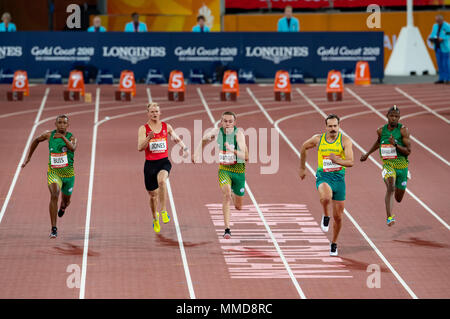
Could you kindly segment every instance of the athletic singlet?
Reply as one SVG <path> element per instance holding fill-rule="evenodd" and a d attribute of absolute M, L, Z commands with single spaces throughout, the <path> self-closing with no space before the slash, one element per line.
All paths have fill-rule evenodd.
<path fill-rule="evenodd" d="M 234 145 L 234 149 L 239 150 L 236 138 L 236 134 L 238 130 L 236 126 L 231 134 L 225 134 L 223 128 L 221 128 L 218 134 L 217 141 L 219 145 L 219 169 L 224 170 L 230 171 L 236 173 L 245 173 L 245 161 L 239 158 L 232 152 L 228 150 L 225 146 L 225 142 L 228 142 L 229 145 L 233 147 Z"/>
<path fill-rule="evenodd" d="M 74 152 L 69 150 L 66 144 L 62 138 L 53 138 L 57 130 L 53 130 L 50 137 L 48 141 L 49 145 L 49 156 L 48 171 L 52 170 L 57 173 L 61 177 L 68 178 L 74 176 L 74 170 L 73 166 L 74 160 Z M 66 132 L 65 136 L 69 141 L 72 136 L 72 133 Z"/>
<path fill-rule="evenodd" d="M 148 145 L 145 150 L 145 154 L 146 160 L 157 160 L 168 157 L 167 136 L 167 125 L 165 122 L 161 122 L 162 126 L 160 133 L 154 133 L 154 137 L 150 140 Z M 146 137 L 152 131 L 148 124 L 145 124 L 146 132 Z"/>
<path fill-rule="evenodd" d="M 342 133 L 339 131 L 338 135 L 334 141 L 330 143 L 326 139 L 326 133 L 321 135 L 318 150 L 318 166 L 317 171 L 328 173 L 338 174 L 344 176 L 345 174 L 345 167 L 338 164 L 334 163 L 329 159 L 329 154 L 333 153 L 338 157 L 345 160 L 345 153 L 342 144 Z"/>
<path fill-rule="evenodd" d="M 405 146 L 403 140 L 401 132 L 402 124 L 398 123 L 398 126 L 391 131 L 388 128 L 388 124 L 384 125 L 381 132 L 379 152 L 383 163 L 389 163 L 393 167 L 397 169 L 402 169 L 407 168 L 409 163 L 407 157 L 399 152 L 397 150 L 394 146 L 390 144 L 389 138 L 392 135 L 397 144 L 401 146 Z"/>

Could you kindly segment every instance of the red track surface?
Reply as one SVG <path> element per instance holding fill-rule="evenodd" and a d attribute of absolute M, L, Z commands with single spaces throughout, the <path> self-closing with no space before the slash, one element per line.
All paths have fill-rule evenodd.
<path fill-rule="evenodd" d="M 146 119 L 147 87 L 138 85 L 137 95 L 131 103 L 113 101 L 113 86 L 100 86 L 99 119 L 111 118 L 98 125 L 95 157 L 91 154 L 94 128 L 96 86 L 87 86 L 87 91 L 93 94 L 93 103 L 64 102 L 62 96 L 63 86 L 52 86 L 39 120 L 50 119 L 37 127 L 33 137 L 47 129 L 53 129 L 55 115 L 67 114 L 71 122 L 70 129 L 80 141 L 75 156 L 76 181 L 71 205 L 63 218 L 58 220 L 59 236 L 55 241 L 47 237 L 50 227 L 48 212 L 49 193 L 46 184 L 47 144 L 40 145 L 28 166 L 21 171 L 6 206 L 5 201 L 45 92 L 45 86 L 33 86 L 24 102 L 6 102 L 5 98 L 9 85 L 0 87 L 1 106 L 0 117 L 0 205 L 6 207 L 0 223 L 0 298 L 80 298 L 103 298 L 285 298 L 413 298 L 450 298 L 450 281 L 445 274 L 450 265 L 449 203 L 444 184 L 450 176 L 448 165 L 414 142 L 410 159 L 411 178 L 407 188 L 427 206 L 428 210 L 407 193 L 401 204 L 394 204 L 397 224 L 389 229 L 385 224 L 384 197 L 385 189 L 379 168 L 371 161 L 359 163 L 361 152 L 354 144 L 355 166 L 347 170 L 347 212 L 339 240 L 339 258 L 329 258 L 328 248 L 331 231 L 325 235 L 319 228 L 321 211 L 313 175 L 309 172 L 304 182 L 298 179 L 298 158 L 293 149 L 279 135 L 279 168 L 276 174 L 260 174 L 260 168 L 270 165 L 259 162 L 247 165 L 246 180 L 254 199 L 246 192 L 243 212 L 232 211 L 233 240 L 223 241 L 220 208 L 221 196 L 217 181 L 217 164 L 174 163 L 170 177 L 171 192 L 186 256 L 187 264 L 182 259 L 173 209 L 170 205 L 171 223 L 162 225 L 161 234 L 154 234 L 143 178 L 144 155 L 136 150 L 137 129 Z M 346 91 L 342 103 L 326 102 L 324 86 L 294 86 L 293 102 L 274 102 L 272 87 L 242 86 L 238 102 L 219 102 L 219 86 L 188 86 L 185 102 L 168 102 L 166 86 L 150 86 L 151 97 L 162 105 L 162 116 L 175 128 L 187 128 L 191 133 L 190 148 L 194 137 L 194 120 L 202 120 L 203 130 L 213 126 L 196 88 L 200 89 L 215 121 L 226 108 L 238 112 L 238 126 L 244 128 L 267 129 L 268 136 L 274 127 L 262 111 L 262 106 L 273 121 L 298 113 L 305 113 L 282 120 L 277 125 L 298 151 L 303 141 L 324 128 L 324 118 L 294 89 L 299 88 L 315 105 L 326 113 L 337 113 L 342 119 L 341 128 L 367 151 L 376 138 L 376 128 L 385 121 Z M 383 114 L 395 102 L 406 118 L 400 121 L 408 126 L 414 137 L 448 161 L 450 157 L 445 138 L 449 131 L 449 124 L 416 104 L 389 85 L 374 85 L 370 87 L 349 86 L 351 90 Z M 449 120 L 450 87 L 425 85 L 396 86 Z M 68 288 L 69 265 L 77 265 L 86 270 L 82 288 Z M 379 265 L 381 272 L 381 288 L 367 288 L 368 265 Z M 257 210 L 262 213 L 295 279 L 291 278 Z M 308 155 L 308 163 L 316 169 L 316 155 L 312 150 Z M 92 201 L 88 203 L 90 179 L 92 183 Z M 259 107 L 247 91 L 248 87 L 259 102 Z M 88 234 L 85 228 L 87 217 L 90 226 Z M 361 227 L 356 228 L 349 216 Z M 89 175 L 93 163 L 94 175 Z M 83 255 L 88 254 L 83 265 Z"/>

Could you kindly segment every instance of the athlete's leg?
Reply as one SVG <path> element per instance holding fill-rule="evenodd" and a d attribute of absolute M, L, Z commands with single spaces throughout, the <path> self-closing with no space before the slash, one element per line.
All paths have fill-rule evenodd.
<path fill-rule="evenodd" d="M 324 213 L 324 215 L 328 217 L 330 215 L 329 212 L 329 204 L 331 203 L 332 199 L 332 190 L 330 186 L 326 183 L 324 182 L 319 185 L 318 190 L 320 198 L 320 202 L 322 205 Z"/>
<path fill-rule="evenodd" d="M 223 210 L 225 228 L 230 228 L 230 204 L 232 200 L 231 190 L 231 186 L 229 184 L 225 184 L 221 186 L 221 188 L 223 197 L 222 206 L 222 212 Z"/>
<path fill-rule="evenodd" d="M 404 196 L 406 189 L 403 189 L 395 188 L 395 200 L 399 203 L 401 202 Z"/>
<path fill-rule="evenodd" d="M 395 182 L 395 178 L 391 176 L 391 177 L 384 179 L 386 186 L 385 202 L 386 212 L 388 218 L 392 216 L 392 212 L 394 200 Z"/>
<path fill-rule="evenodd" d="M 58 203 L 60 191 L 60 187 L 57 183 L 53 183 L 48 185 L 49 190 L 51 195 L 49 206 L 49 210 L 51 222 L 52 227 L 56 227 L 57 219 Z"/>
<path fill-rule="evenodd" d="M 149 203 L 152 213 L 153 219 L 156 219 L 157 215 L 156 216 L 157 211 L 158 197 L 158 189 L 156 189 L 152 191 L 148 191 L 150 198 Z"/>
<path fill-rule="evenodd" d="M 342 227 L 342 220 L 344 208 L 344 205 L 345 201 L 341 201 L 333 200 L 333 221 L 334 219 L 333 228 L 333 232 L 332 243 L 337 243 L 337 241 L 340 231 Z"/>
<path fill-rule="evenodd" d="M 70 198 L 71 200 L 71 195 L 67 195 L 62 192 L 61 193 L 61 199 L 60 210 L 64 211 L 70 204 L 71 203 Z"/>
<path fill-rule="evenodd" d="M 166 181 L 168 177 L 168 173 L 166 170 L 162 170 L 158 172 L 157 177 L 158 185 L 159 199 L 160 211 L 166 211 L 166 206 L 167 190 Z"/>
<path fill-rule="evenodd" d="M 233 201 L 234 205 L 237 210 L 241 210 L 242 208 L 243 196 L 239 196 L 233 193 Z"/>

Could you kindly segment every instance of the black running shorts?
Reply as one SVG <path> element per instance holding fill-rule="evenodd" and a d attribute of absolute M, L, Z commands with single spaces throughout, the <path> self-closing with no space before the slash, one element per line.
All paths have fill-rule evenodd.
<path fill-rule="evenodd" d="M 158 188 L 158 182 L 157 177 L 158 173 L 162 170 L 166 170 L 169 174 L 172 166 L 168 158 L 166 158 L 168 157 L 157 160 L 146 160 L 144 167 L 145 186 L 148 191 L 152 191 Z"/>

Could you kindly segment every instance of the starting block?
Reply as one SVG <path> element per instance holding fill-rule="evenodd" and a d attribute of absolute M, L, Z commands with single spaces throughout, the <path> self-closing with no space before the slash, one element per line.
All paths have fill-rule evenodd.
<path fill-rule="evenodd" d="M 22 101 L 24 96 L 28 96 L 29 94 L 29 89 L 27 73 L 26 71 L 19 70 L 14 73 L 12 85 L 12 91 L 7 91 L 7 100 L 10 101 Z"/>
<path fill-rule="evenodd" d="M 65 101 L 76 101 L 80 100 L 80 96 L 84 96 L 85 92 L 84 81 L 84 79 L 82 71 L 72 70 L 69 75 L 68 85 L 68 89 L 63 92 L 63 96 Z"/>
<path fill-rule="evenodd" d="M 283 70 L 278 70 L 275 76 L 274 90 L 275 96 L 275 100 L 278 101 L 291 101 L 291 86 L 288 72 Z"/>
<path fill-rule="evenodd" d="M 238 77 L 236 71 L 230 70 L 228 70 L 224 72 L 222 90 L 220 94 L 220 99 L 223 101 L 236 101 L 238 96 L 239 96 L 239 84 Z"/>
<path fill-rule="evenodd" d="M 185 95 L 185 91 L 184 76 L 182 71 L 174 70 L 170 73 L 169 77 L 168 94 L 168 100 L 171 101 L 184 101 Z"/>
<path fill-rule="evenodd" d="M 327 95 L 327 100 L 330 101 L 342 101 L 343 97 L 343 84 L 342 75 L 340 71 L 332 70 L 328 72 L 327 83 L 326 91 Z"/>
<path fill-rule="evenodd" d="M 119 82 L 119 90 L 115 92 L 115 100 L 118 101 L 131 101 L 132 96 L 136 96 L 136 88 L 135 79 L 133 71 L 125 70 L 120 73 L 121 74 Z"/>

